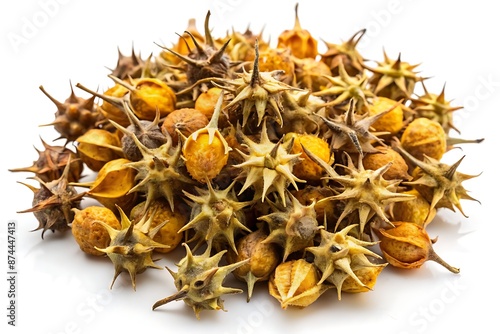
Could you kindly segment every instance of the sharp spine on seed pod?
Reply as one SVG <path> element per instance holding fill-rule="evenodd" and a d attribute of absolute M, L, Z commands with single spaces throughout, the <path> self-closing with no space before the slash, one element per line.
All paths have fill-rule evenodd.
<path fill-rule="evenodd" d="M 333 100 L 324 104 L 323 106 L 338 106 L 343 104 L 349 100 L 355 100 L 355 109 L 360 111 L 369 104 L 368 99 L 375 97 L 375 94 L 367 87 L 368 77 L 364 72 L 360 75 L 356 75 L 355 77 L 351 77 L 346 71 L 342 61 L 340 61 L 339 68 L 339 76 L 335 77 L 329 76 L 324 76 L 332 85 L 318 92 L 314 92 L 313 95 L 321 97 L 332 96 Z"/>
<path fill-rule="evenodd" d="M 388 132 L 384 132 L 374 133 L 370 132 L 370 126 L 384 115 L 391 111 L 390 109 L 369 117 L 367 113 L 362 116 L 355 115 L 355 111 L 354 102 L 351 98 L 348 110 L 342 115 L 337 116 L 333 119 L 322 116 L 319 116 L 333 133 L 331 141 L 332 150 L 344 150 L 347 152 L 358 152 L 362 157 L 364 153 L 373 153 L 378 151 L 372 144 L 374 141 L 383 146 L 387 146 L 382 140 L 378 138 L 378 135 L 389 134 Z"/>
<path fill-rule="evenodd" d="M 281 206 L 269 202 L 273 210 L 270 214 L 259 217 L 258 219 L 267 222 L 270 234 L 262 243 L 275 243 L 281 246 L 284 251 L 282 262 L 285 262 L 290 254 L 303 249 L 311 244 L 317 232 L 324 227 L 318 225 L 316 214 L 314 207 L 316 203 L 314 202 L 307 206 L 303 205 L 287 190 L 286 205 Z"/>
<path fill-rule="evenodd" d="M 94 103 L 95 95 L 90 96 L 87 100 L 75 95 L 72 84 L 70 82 L 71 94 L 64 102 L 60 102 L 53 97 L 45 90 L 43 86 L 39 86 L 40 90 L 56 105 L 57 109 L 55 115 L 55 119 L 52 123 L 41 125 L 42 126 L 54 126 L 54 128 L 60 135 L 60 137 L 56 139 L 66 139 L 66 143 L 76 140 L 80 136 L 82 135 L 89 129 L 95 128 L 98 120 L 99 114 Z"/>
<path fill-rule="evenodd" d="M 124 134 L 121 140 L 123 153 L 127 159 L 134 161 L 138 161 L 142 159 L 142 153 L 135 143 L 134 140 L 130 134 L 133 133 L 140 142 L 146 147 L 150 149 L 155 149 L 166 143 L 168 140 L 167 136 L 162 132 L 159 125 L 160 121 L 160 114 L 158 110 L 157 111 L 155 119 L 153 121 L 141 120 L 136 116 L 131 107 L 129 102 L 125 101 L 123 103 L 123 108 L 131 124 L 126 129 L 110 119 L 109 122 Z"/>
<path fill-rule="evenodd" d="M 156 234 L 168 221 L 158 224 L 155 228 L 151 229 L 151 223 L 155 217 L 153 213 L 147 220 L 145 215 L 136 223 L 130 221 L 130 220 L 120 207 L 118 207 L 121 220 L 121 230 L 116 230 L 104 222 L 100 221 L 95 221 L 104 227 L 110 235 L 111 241 L 109 246 L 103 249 L 95 247 L 98 251 L 106 253 L 113 263 L 115 268 L 115 273 L 110 288 L 110 290 L 113 286 L 115 281 L 123 270 L 128 270 L 134 291 L 136 289 L 136 275 L 141 273 L 149 267 L 157 269 L 163 269 L 153 262 L 151 255 L 155 248 L 166 248 L 170 247 L 154 241 L 153 239 Z"/>
<path fill-rule="evenodd" d="M 187 64 L 186 74 L 188 83 L 192 85 L 189 90 L 185 89 L 177 94 L 182 94 L 192 89 L 193 97 L 195 101 L 201 90 L 199 85 L 202 84 L 210 83 L 210 79 L 223 78 L 227 76 L 229 70 L 232 65 L 231 59 L 225 54 L 225 50 L 230 41 L 229 39 L 221 48 L 217 50 L 208 26 L 210 14 L 208 10 L 205 21 L 205 32 L 206 48 L 202 47 L 190 32 L 185 31 L 190 37 L 197 50 L 191 52 L 185 56 L 171 49 L 158 45 L 163 49 L 173 54 L 182 60 Z"/>
<path fill-rule="evenodd" d="M 314 255 L 314 265 L 322 272 L 322 276 L 318 284 L 319 285 L 326 281 L 332 284 L 337 288 L 339 301 L 341 298 L 342 286 L 345 280 L 350 277 L 361 287 L 371 290 L 371 287 L 362 282 L 355 272 L 356 270 L 364 268 L 377 268 L 376 275 L 388 264 L 375 264 L 369 261 L 368 256 L 381 260 L 381 256 L 368 249 L 367 247 L 376 245 L 378 242 L 368 242 L 360 240 L 348 234 L 356 225 L 349 225 L 340 231 L 335 233 L 329 232 L 325 230 L 321 230 L 321 240 L 319 246 L 309 247 L 305 249 Z"/>
<path fill-rule="evenodd" d="M 362 29 L 355 33 L 348 41 L 338 44 L 329 43 L 324 41 L 327 48 L 327 51 L 321 55 L 321 61 L 322 61 L 329 65 L 333 75 L 338 75 L 340 63 L 344 63 L 347 72 L 352 76 L 362 73 L 364 70 L 363 65 L 365 60 L 356 49 L 357 45 L 366 32 L 366 29 Z"/>
<path fill-rule="evenodd" d="M 472 175 L 464 174 L 457 171 L 459 166 L 465 157 L 465 155 L 452 165 L 448 165 L 428 156 L 424 155 L 424 161 L 420 161 L 414 157 L 403 148 L 397 139 L 394 139 L 393 145 L 395 149 L 419 169 L 415 178 L 410 182 L 403 183 L 414 187 L 431 203 L 430 211 L 434 208 L 444 207 L 454 211 L 456 207 L 466 218 L 467 216 L 462 209 L 460 201 L 462 199 L 472 200 L 478 202 L 478 200 L 468 195 L 467 190 L 462 186 L 462 182 L 477 177 L 482 174 Z"/>
<path fill-rule="evenodd" d="M 306 182 L 295 177 L 292 172 L 294 164 L 298 161 L 301 153 L 293 154 L 289 153 L 293 145 L 293 138 L 287 142 L 283 143 L 281 138 L 276 144 L 270 141 L 267 132 L 266 122 L 264 122 L 262 128 L 260 142 L 256 143 L 242 133 L 241 128 L 237 129 L 244 142 L 249 150 L 249 155 L 237 150 L 245 159 L 245 161 L 234 166 L 243 169 L 241 177 L 245 177 L 245 182 L 239 194 L 243 193 L 248 187 L 253 186 L 255 191 L 255 199 L 260 197 L 263 202 L 267 194 L 273 190 L 277 192 L 282 200 L 284 206 L 286 202 L 285 191 L 290 183 L 298 190 L 296 182 Z"/>
<path fill-rule="evenodd" d="M 227 243 L 236 254 L 235 235 L 242 231 L 250 233 L 251 231 L 245 224 L 245 216 L 242 209 L 252 204 L 253 201 L 239 202 L 234 191 L 235 180 L 231 185 L 224 190 L 215 190 L 212 186 L 211 182 L 207 182 L 208 189 L 195 188 L 199 195 L 198 197 L 183 190 L 184 195 L 192 202 L 188 203 L 192 208 L 190 221 L 179 230 L 180 233 L 192 228 L 196 231 L 193 240 L 199 241 L 193 250 L 195 250 L 200 246 L 202 242 L 206 242 L 209 250 L 216 244 L 216 250 L 221 249 Z"/>
<path fill-rule="evenodd" d="M 46 183 L 37 177 L 32 177 L 40 183 L 41 187 L 38 189 L 30 185 L 20 182 L 19 183 L 24 185 L 34 192 L 34 197 L 32 203 L 33 207 L 29 209 L 17 212 L 24 213 L 32 212 L 40 224 L 34 231 L 42 229 L 42 240 L 47 230 L 57 231 L 64 231 L 69 229 L 74 216 L 73 208 L 79 208 L 82 199 L 86 193 L 77 193 L 74 187 L 69 185 L 68 178 L 71 162 L 70 158 L 60 178 Z"/>
<path fill-rule="evenodd" d="M 259 57 L 258 44 L 256 40 L 255 47 L 255 57 L 252 71 L 248 73 L 243 69 L 243 74 L 236 74 L 240 77 L 235 80 L 222 80 L 224 86 L 216 85 L 235 94 L 234 99 L 224 109 L 229 109 L 238 104 L 242 105 L 242 126 L 245 127 L 254 107 L 257 114 L 257 126 L 260 126 L 265 115 L 269 113 L 268 104 L 271 107 L 273 119 L 281 126 L 283 125 L 281 99 L 281 93 L 285 91 L 294 90 L 301 90 L 301 89 L 288 85 L 278 80 L 282 72 L 278 70 L 270 72 L 259 72 Z"/>
<path fill-rule="evenodd" d="M 224 287 L 222 284 L 227 275 L 237 268 L 248 262 L 249 259 L 238 262 L 233 264 L 220 267 L 218 265 L 226 250 L 224 250 L 210 257 L 210 250 L 207 249 L 202 255 L 193 255 L 188 245 L 184 243 L 183 245 L 186 249 L 186 256 L 177 263 L 178 270 L 177 274 L 168 268 L 167 269 L 174 279 L 174 283 L 178 292 L 171 296 L 157 301 L 152 307 L 153 310 L 172 301 L 183 300 L 188 306 L 192 307 L 198 320 L 201 310 L 225 310 L 221 296 L 225 294 L 232 294 L 244 292 L 240 289 Z"/>
<path fill-rule="evenodd" d="M 178 163 L 181 155 L 181 143 L 179 142 L 176 148 L 172 148 L 172 138 L 166 133 L 167 142 L 156 148 L 149 148 L 142 144 L 134 133 L 114 123 L 115 126 L 127 135 L 131 137 L 142 155 L 142 159 L 138 161 L 127 163 L 126 166 L 137 170 L 137 174 L 136 179 L 138 182 L 128 193 L 138 192 L 142 192 L 146 194 L 146 200 L 145 211 L 148 207 L 152 200 L 161 196 L 165 197 L 169 203 L 172 211 L 174 211 L 174 190 L 183 183 L 188 184 L 194 183 L 194 181 L 180 172 Z"/>
<path fill-rule="evenodd" d="M 391 162 L 383 166 L 376 170 L 365 170 L 363 164 L 361 155 L 358 155 L 358 168 L 355 167 L 350 156 L 346 153 L 347 161 L 347 166 L 339 165 L 345 169 L 347 175 L 331 176 L 330 179 L 339 183 L 343 186 L 340 194 L 328 197 L 319 201 L 319 203 L 326 201 L 337 200 L 345 201 L 346 205 L 342 213 L 338 219 L 334 230 L 337 230 L 342 220 L 355 210 L 358 210 L 359 220 L 359 234 L 362 235 L 366 224 L 373 215 L 376 215 L 386 222 L 391 224 L 384 212 L 389 204 L 395 202 L 414 199 L 414 196 L 407 194 L 397 193 L 397 188 L 401 180 L 384 180 L 383 175 L 392 164 Z"/>

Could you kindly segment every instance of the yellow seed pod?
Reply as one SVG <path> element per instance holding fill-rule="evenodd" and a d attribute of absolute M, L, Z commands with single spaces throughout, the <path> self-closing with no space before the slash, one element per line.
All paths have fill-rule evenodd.
<path fill-rule="evenodd" d="M 228 262 L 232 264 L 249 259 L 250 260 L 233 271 L 234 276 L 238 279 L 246 282 L 248 290 L 247 297 L 247 301 L 250 301 L 255 283 L 261 281 L 267 281 L 281 260 L 280 250 L 277 244 L 271 243 L 262 243 L 268 236 L 263 229 L 258 229 L 238 239 L 236 245 L 237 253 L 229 247 L 227 255 Z"/>
<path fill-rule="evenodd" d="M 354 275 L 364 284 L 364 286 L 359 284 L 358 282 L 349 275 L 344 281 L 341 288 L 342 292 L 352 293 L 356 293 L 367 292 L 373 290 L 379 275 L 386 266 L 368 266 L 366 267 L 362 267 L 353 271 Z"/>
<path fill-rule="evenodd" d="M 99 112 L 107 119 L 111 120 L 117 123 L 122 126 L 127 127 L 130 123 L 128 118 L 123 109 L 118 106 L 103 99 L 102 104 L 98 108 Z M 127 88 L 119 84 L 115 84 L 115 85 L 104 92 L 103 95 L 108 97 L 115 98 L 123 98 L 129 91 Z"/>
<path fill-rule="evenodd" d="M 107 162 L 121 157 L 121 143 L 117 133 L 112 133 L 103 129 L 90 129 L 83 135 L 76 139 L 78 154 L 81 160 L 93 171 L 98 172 Z"/>
<path fill-rule="evenodd" d="M 331 157 L 329 144 L 323 139 L 311 134 L 288 133 L 285 137 L 285 141 L 293 137 L 294 141 L 291 154 L 295 154 L 300 153 L 301 160 L 293 166 L 293 174 L 300 179 L 312 182 L 320 181 L 324 174 L 323 168 L 306 155 L 302 147 L 304 147 L 326 163 L 329 163 Z"/>
<path fill-rule="evenodd" d="M 90 197 L 94 198 L 104 206 L 116 213 L 118 212 L 116 206 L 121 207 L 124 212 L 129 212 L 135 204 L 136 192 L 130 193 L 128 192 L 135 186 L 136 170 L 126 165 L 131 162 L 123 158 L 119 158 L 106 163 L 98 173 L 94 182 L 89 183 L 90 187 L 87 193 Z"/>
<path fill-rule="evenodd" d="M 314 58 L 318 55 L 317 44 L 317 40 L 313 38 L 309 31 L 306 30 L 301 27 L 298 16 L 298 4 L 296 4 L 295 9 L 295 24 L 293 29 L 283 31 L 278 37 L 278 47 L 286 48 L 290 48 L 293 55 L 298 58 Z"/>
<path fill-rule="evenodd" d="M 285 309 L 289 306 L 295 306 L 301 308 L 307 307 L 318 299 L 323 292 L 327 290 L 329 286 L 318 284 L 320 277 L 315 266 L 303 259 L 293 260 L 284 262 L 277 266 L 274 273 L 270 277 L 268 285 L 270 295 L 277 299 L 280 303 L 282 308 Z"/>
<path fill-rule="evenodd" d="M 153 240 L 163 245 L 170 246 L 167 248 L 158 248 L 154 250 L 160 253 L 168 253 L 174 250 L 179 245 L 183 238 L 183 234 L 177 232 L 189 221 L 189 214 L 185 207 L 180 202 L 175 205 L 176 211 L 172 211 L 168 202 L 165 198 L 158 198 L 151 202 L 146 213 L 146 221 L 150 218 L 151 214 L 154 214 L 150 228 L 152 229 L 166 221 L 168 222 L 157 232 L 153 238 Z M 138 204 L 131 210 L 130 217 L 131 220 L 138 221 L 143 218 L 143 214 L 146 202 L 145 201 Z"/>
<path fill-rule="evenodd" d="M 397 134 L 404 126 L 404 113 L 402 108 L 399 102 L 385 97 L 377 97 L 373 99 L 373 103 L 368 105 L 369 116 L 376 115 L 390 109 L 392 109 L 372 124 L 373 129 L 378 132 L 389 132 L 393 135 Z"/>
<path fill-rule="evenodd" d="M 221 93 L 214 112 L 210 121 L 207 126 L 192 133 L 185 141 L 182 150 L 182 154 L 188 172 L 192 178 L 202 183 L 206 183 L 216 177 L 221 171 L 228 161 L 230 147 L 223 136 L 218 129 L 218 120 L 223 100 L 223 93 Z"/>
<path fill-rule="evenodd" d="M 219 97 L 223 91 L 220 87 L 213 87 L 202 93 L 196 99 L 194 108 L 199 111 L 203 113 L 207 118 L 207 119 L 211 119 L 215 109 Z M 224 103 L 223 106 L 224 108 Z"/>
<path fill-rule="evenodd" d="M 142 78 L 133 81 L 134 87 L 129 87 L 130 93 L 130 103 L 134 112 L 139 119 L 154 121 L 158 109 L 160 117 L 164 117 L 175 109 L 176 101 L 176 96 L 174 92 L 164 81 L 153 78 Z"/>
<path fill-rule="evenodd" d="M 113 211 L 105 207 L 92 205 L 81 210 L 75 208 L 71 210 L 75 213 L 71 226 L 73 236 L 82 251 L 88 254 L 96 256 L 102 256 L 104 253 L 96 249 L 96 247 L 102 249 L 108 247 L 111 239 L 108 232 L 100 223 L 104 223 L 115 229 L 120 229 L 121 227 L 120 223 Z"/>
<path fill-rule="evenodd" d="M 416 158 L 423 161 L 425 155 L 435 159 L 440 160 L 446 151 L 447 147 L 446 140 L 447 136 L 441 124 L 435 121 L 425 118 L 417 118 L 411 122 L 404 131 L 401 137 L 401 144 L 403 148 Z"/>
<path fill-rule="evenodd" d="M 431 209 L 430 203 L 415 189 L 410 190 L 402 193 L 413 195 L 414 197 L 413 199 L 406 201 L 398 202 L 394 203 L 391 211 L 392 213 L 392 217 L 394 221 L 404 221 L 411 222 L 420 226 L 424 228 L 432 221 L 436 214 L 436 209 L 434 208 Z"/>

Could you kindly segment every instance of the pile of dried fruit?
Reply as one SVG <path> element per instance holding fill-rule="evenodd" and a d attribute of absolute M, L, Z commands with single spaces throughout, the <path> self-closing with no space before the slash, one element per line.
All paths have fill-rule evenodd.
<path fill-rule="evenodd" d="M 122 271 L 128 272 L 135 290 L 136 276 L 150 267 L 162 269 L 153 262 L 153 254 L 169 253 L 183 242 L 186 254 L 171 273 L 178 293 L 154 303 L 153 309 L 174 300 L 182 300 L 195 311 L 223 309 L 222 295 L 243 291 L 222 285 L 230 273 L 247 284 L 247 301 L 251 298 L 254 285 L 267 282 L 270 294 L 284 307 L 307 307 L 332 287 L 338 294 L 364 292 L 373 289 L 378 276 L 388 264 L 400 268 L 417 268 L 432 259 L 456 274 L 460 271 L 438 257 L 426 229 L 440 208 L 462 212 L 461 200 L 474 200 L 463 187 L 463 181 L 476 177 L 457 171 L 463 158 L 450 166 L 441 161 L 444 154 L 459 143 L 481 142 L 450 137 L 455 109 L 442 92 L 428 92 L 414 65 L 388 56 L 370 66 L 356 48 L 365 33 L 363 29 L 341 44 L 327 43 L 327 52 L 318 55 L 317 40 L 299 25 L 296 6 L 296 26 L 282 32 L 275 47 L 250 31 L 232 33 L 217 39 L 211 35 L 208 12 L 202 36 L 192 18 L 177 43 L 169 47 L 157 45 L 161 52 L 144 60 L 134 50 L 130 56 L 119 55 L 116 67 L 109 76 L 116 84 L 100 94 L 80 84 L 75 85 L 92 96 L 84 100 L 72 91 L 70 97 L 61 103 L 40 87 L 57 108 L 52 125 L 66 144 L 57 147 L 46 143 L 32 166 L 10 170 L 34 173 L 40 188 L 23 183 L 34 192 L 32 208 L 21 212 L 33 212 L 42 233 L 69 230 L 84 253 L 109 257 L 115 268 L 113 283 Z M 96 172 L 92 182 L 81 182 L 83 169 Z M 100 204 L 82 207 L 83 198 L 92 198 Z M 425 94 L 414 94 L 419 84 Z"/>

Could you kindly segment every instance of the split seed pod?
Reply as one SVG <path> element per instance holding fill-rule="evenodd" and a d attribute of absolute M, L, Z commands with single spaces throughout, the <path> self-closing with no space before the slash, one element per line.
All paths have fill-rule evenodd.
<path fill-rule="evenodd" d="M 410 269 L 421 267 L 426 261 L 435 261 L 453 273 L 457 274 L 460 270 L 449 265 L 436 254 L 432 246 L 433 242 L 427 233 L 422 227 L 412 223 L 406 222 L 394 222 L 393 224 L 395 227 L 388 229 L 381 228 L 377 230 L 380 240 L 380 248 L 386 260 L 392 265 L 399 268 Z"/>
<path fill-rule="evenodd" d="M 268 283 L 270 295 L 277 299 L 280 303 L 282 308 L 285 309 L 289 306 L 293 306 L 301 308 L 305 308 L 314 302 L 330 287 L 322 284 L 318 284 L 320 277 L 318 272 L 315 266 L 303 259 L 292 260 L 282 263 L 276 267 L 275 271 L 271 276 Z"/>

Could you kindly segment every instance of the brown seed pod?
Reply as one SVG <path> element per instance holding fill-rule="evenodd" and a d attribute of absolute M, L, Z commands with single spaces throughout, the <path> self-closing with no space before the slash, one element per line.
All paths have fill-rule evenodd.
<path fill-rule="evenodd" d="M 80 203 L 85 193 L 78 193 L 74 187 L 68 183 L 68 177 L 71 163 L 68 162 L 60 178 L 46 183 L 35 177 L 40 183 L 39 189 L 27 184 L 21 183 L 33 191 L 34 195 L 32 203 L 32 208 L 17 212 L 22 213 L 32 212 L 40 224 L 34 231 L 42 229 L 42 240 L 47 230 L 64 232 L 69 229 L 74 216 L 72 209 L 80 207 Z"/>
<path fill-rule="evenodd" d="M 388 263 L 395 267 L 407 269 L 412 269 L 421 267 L 427 261 L 434 261 L 441 265 L 453 273 L 457 274 L 461 270 L 451 266 L 439 257 L 434 250 L 432 245 L 433 243 L 428 234 L 422 227 L 416 224 L 408 222 L 393 222 L 394 227 L 387 229 L 379 228 L 376 231 L 380 239 L 380 248 L 384 257 Z"/>
<path fill-rule="evenodd" d="M 45 90 L 43 86 L 39 86 L 40 90 L 56 105 L 57 109 L 55 116 L 55 120 L 46 126 L 50 125 L 54 126 L 54 129 L 62 136 L 59 138 L 65 138 L 68 142 L 73 141 L 77 138 L 82 135 L 88 130 L 94 128 L 99 115 L 97 108 L 94 102 L 95 96 L 86 99 L 76 96 L 71 85 L 71 94 L 64 102 L 60 102 L 53 97 Z"/>
<path fill-rule="evenodd" d="M 166 116 L 161 126 L 162 132 L 167 132 L 172 137 L 172 141 L 173 145 L 177 145 L 178 141 L 178 134 L 177 129 L 183 136 L 188 137 L 194 132 L 198 130 L 207 126 L 209 122 L 208 118 L 206 117 L 204 113 L 194 108 L 184 108 L 180 109 L 177 109 L 172 112 Z"/>
<path fill-rule="evenodd" d="M 77 157 L 77 154 L 68 148 L 61 146 L 54 146 L 48 145 L 45 141 L 41 140 L 44 148 L 43 152 L 35 148 L 39 156 L 37 160 L 33 162 L 33 165 L 26 167 L 9 169 L 10 172 L 30 172 L 34 173 L 36 177 L 45 182 L 49 182 L 60 178 L 62 175 L 67 163 L 71 160 L 71 164 L 68 176 L 68 182 L 75 182 L 79 180 L 83 171 L 83 161 Z"/>

